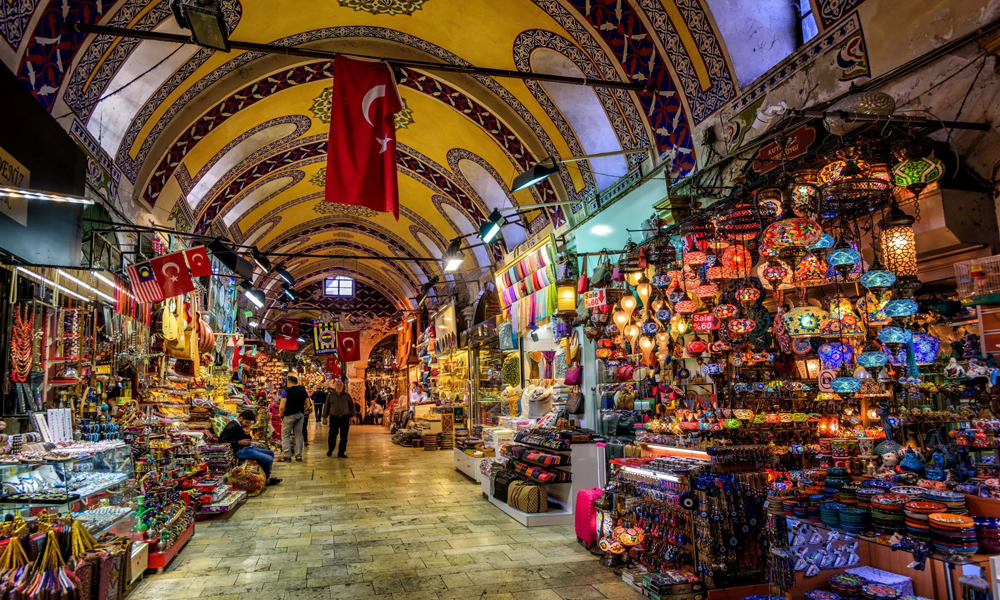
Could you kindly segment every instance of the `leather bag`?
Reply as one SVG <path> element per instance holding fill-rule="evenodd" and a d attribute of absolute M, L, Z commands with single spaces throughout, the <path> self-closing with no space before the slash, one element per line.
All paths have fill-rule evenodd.
<path fill-rule="evenodd" d="M 612 283 L 612 268 L 608 251 L 604 248 L 599 256 L 597 265 L 595 267 L 594 272 L 590 279 L 590 288 L 600 288 L 609 287 Z"/>
<path fill-rule="evenodd" d="M 508 504 L 523 512 L 530 513 L 543 513 L 548 511 L 548 503 L 547 494 L 544 488 L 533 483 L 521 481 L 510 484 Z"/>

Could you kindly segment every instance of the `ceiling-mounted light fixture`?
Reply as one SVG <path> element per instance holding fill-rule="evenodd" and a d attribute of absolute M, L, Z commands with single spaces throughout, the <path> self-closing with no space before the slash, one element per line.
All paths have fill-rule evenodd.
<path fill-rule="evenodd" d="M 219 0 L 172 0 L 171 6 L 175 19 L 180 27 L 191 30 L 194 41 L 199 45 L 227 52 L 231 50 L 228 38 L 228 32 Z"/>
<path fill-rule="evenodd" d="M 85 204 L 95 204 L 92 200 L 84 197 L 72 196 L 32 190 L 0 186 L 0 199 L 33 200 L 68 203 Z"/>
<path fill-rule="evenodd" d="M 253 328 L 257 328 L 260 324 L 258 320 L 254 319 L 248 322 L 249 327 Z"/>
<path fill-rule="evenodd" d="M 530 167 L 515 177 L 511 186 L 511 192 L 517 192 L 534 186 L 558 172 L 558 165 L 573 162 L 584 160 L 609 157 L 635 153 L 648 153 L 651 147 L 640 148 L 578 156 L 558 159 L 550 156 Z"/>
<path fill-rule="evenodd" d="M 455 238 L 450 244 L 442 259 L 443 268 L 445 272 L 453 272 L 458 270 L 462 265 L 464 261 L 464 254 L 461 250 L 461 238 Z"/>
<path fill-rule="evenodd" d="M 251 253 L 254 263 L 265 272 L 270 272 L 271 265 L 269 259 L 255 246 L 251 248 Z"/>
<path fill-rule="evenodd" d="M 297 299 L 297 295 L 293 290 L 289 288 L 288 284 L 282 284 L 282 295 L 290 301 L 294 301 Z"/>
<path fill-rule="evenodd" d="M 287 285 L 292 286 L 295 284 L 295 278 L 285 269 L 281 267 L 275 267 L 274 271 Z"/>
<path fill-rule="evenodd" d="M 250 281 L 245 280 L 240 283 L 240 287 L 244 290 L 244 294 L 247 299 L 258 308 L 262 308 L 266 301 L 266 297 L 263 291 L 254 289 Z"/>
<path fill-rule="evenodd" d="M 480 229 L 479 234 L 481 241 L 486 244 L 493 242 L 499 235 L 503 226 L 506 224 L 506 218 L 502 215 L 498 209 L 494 208 L 487 221 Z"/>

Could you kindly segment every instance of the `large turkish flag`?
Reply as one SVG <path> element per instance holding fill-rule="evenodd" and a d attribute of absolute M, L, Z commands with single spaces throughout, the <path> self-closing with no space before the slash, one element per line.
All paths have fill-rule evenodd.
<path fill-rule="evenodd" d="M 175 297 L 193 291 L 195 286 L 182 252 L 177 252 L 172 254 L 151 259 L 150 263 L 154 273 L 156 281 L 162 290 L 165 298 Z"/>
<path fill-rule="evenodd" d="M 359 361 L 361 357 L 361 352 L 360 331 L 337 331 L 337 342 L 338 356 L 342 362 L 352 362 Z"/>
<path fill-rule="evenodd" d="M 298 340 L 299 322 L 297 318 L 283 318 L 278 321 L 275 330 L 275 348 L 285 350 L 298 350 L 299 343 Z"/>
<path fill-rule="evenodd" d="M 391 70 L 385 63 L 359 60 L 337 55 L 335 65 L 327 164 L 325 201 L 367 207 L 379 212 L 392 212 L 398 221 L 399 210 L 395 139 L 394 114 L 403 108 Z"/>

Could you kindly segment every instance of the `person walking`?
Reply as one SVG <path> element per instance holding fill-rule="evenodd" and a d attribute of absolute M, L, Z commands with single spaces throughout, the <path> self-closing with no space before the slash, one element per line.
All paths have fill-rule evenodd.
<path fill-rule="evenodd" d="M 325 384 L 320 384 L 313 393 L 311 397 L 315 408 L 315 418 L 318 424 L 322 416 L 323 407 L 326 401 L 328 394 Z"/>
<path fill-rule="evenodd" d="M 290 462 L 293 450 L 292 438 L 294 434 L 294 455 L 296 461 L 302 462 L 303 434 L 303 428 L 304 415 L 309 399 L 306 390 L 298 384 L 298 377 L 289 375 L 286 396 L 281 402 L 279 412 L 282 418 L 282 436 L 283 462 Z"/>
<path fill-rule="evenodd" d="M 355 413 L 355 404 L 347 390 L 344 380 L 335 380 L 331 391 L 327 396 L 322 413 L 322 420 L 324 425 L 329 423 L 328 446 L 327 457 L 331 456 L 337 444 L 338 433 L 340 438 L 338 452 L 338 458 L 347 458 L 346 451 L 348 435 L 351 420 Z"/>

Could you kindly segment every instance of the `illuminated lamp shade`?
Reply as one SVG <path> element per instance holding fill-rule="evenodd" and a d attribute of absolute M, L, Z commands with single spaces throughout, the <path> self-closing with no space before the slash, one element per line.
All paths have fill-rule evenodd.
<path fill-rule="evenodd" d="M 713 284 L 705 284 L 698 286 L 695 290 L 695 295 L 700 299 L 704 301 L 714 299 L 718 292 L 717 286 Z"/>
<path fill-rule="evenodd" d="M 696 338 L 687 344 L 685 348 L 689 355 L 700 355 L 708 350 L 708 345 L 705 341 Z"/>
<path fill-rule="evenodd" d="M 645 362 L 649 363 L 651 354 L 655 346 L 655 343 L 653 339 L 644 335 L 639 338 L 638 342 L 639 348 L 643 355 Z"/>
<path fill-rule="evenodd" d="M 852 162 L 857 169 L 853 177 L 867 177 L 871 171 L 871 167 L 867 162 L 857 159 L 838 159 L 828 164 L 819 171 L 818 178 L 820 184 L 825 184 L 840 181 L 844 178 L 843 172 L 848 163 Z"/>
<path fill-rule="evenodd" d="M 910 342 L 912 338 L 912 332 L 898 327 L 886 327 L 878 332 L 878 339 L 892 349 L 900 347 Z"/>
<path fill-rule="evenodd" d="M 753 331 L 756 325 L 755 321 L 753 319 L 745 318 L 733 319 L 728 324 L 729 331 L 733 334 L 741 336 L 746 335 Z"/>
<path fill-rule="evenodd" d="M 727 321 L 737 316 L 739 311 L 735 305 L 729 304 L 720 304 L 713 309 L 713 314 L 722 321 Z"/>
<path fill-rule="evenodd" d="M 692 314 L 697 311 L 698 305 L 695 301 L 691 300 L 684 300 L 677 302 L 674 306 L 674 308 L 677 313 L 687 315 Z"/>
<path fill-rule="evenodd" d="M 651 293 L 652 293 L 652 286 L 648 283 L 644 283 L 637 284 L 636 288 L 636 292 L 639 298 L 642 303 L 644 311 L 648 312 L 649 305 L 648 301 Z"/>
<path fill-rule="evenodd" d="M 803 212 L 808 210 L 810 206 L 814 205 L 819 191 L 816 186 L 817 180 L 817 171 L 813 169 L 797 171 L 794 175 L 794 182 L 790 185 L 789 190 L 793 208 L 797 214 L 803 214 Z"/>
<path fill-rule="evenodd" d="M 771 290 L 792 288 L 793 272 L 784 262 L 777 259 L 772 259 L 767 263 L 763 263 L 758 267 L 757 272 L 758 277 L 766 288 Z"/>
<path fill-rule="evenodd" d="M 918 194 L 928 185 L 938 181 L 945 175 L 945 167 L 943 162 L 933 157 L 919 157 L 900 162 L 893 169 L 893 182 L 896 186 L 905 188 L 914 193 Z"/>
<path fill-rule="evenodd" d="M 861 285 L 870 290 L 877 292 L 883 291 L 888 289 L 896 282 L 896 276 L 890 271 L 886 270 L 882 267 L 880 262 L 876 261 L 868 272 L 863 275 L 860 280 Z"/>
<path fill-rule="evenodd" d="M 835 240 L 831 234 L 824 233 L 818 241 L 809 248 L 811 250 L 815 250 L 828 249 L 833 247 L 835 243 Z"/>
<path fill-rule="evenodd" d="M 633 324 L 629 324 L 624 330 L 623 335 L 628 338 L 632 349 L 634 351 L 638 349 L 637 344 L 637 340 L 641 334 L 641 329 L 637 325 Z"/>
<path fill-rule="evenodd" d="M 879 300 L 872 293 L 868 293 L 857 300 L 856 306 L 869 327 L 880 325 L 888 324 L 890 319 L 883 310 L 889 300 Z"/>
<path fill-rule="evenodd" d="M 694 251 L 692 252 L 688 252 L 684 257 L 684 263 L 688 265 L 694 266 L 698 266 L 704 264 L 706 260 L 706 253 L 698 251 Z"/>
<path fill-rule="evenodd" d="M 661 329 L 660 325 L 655 321 L 650 319 L 646 319 L 648 320 L 642 324 L 641 328 L 643 333 L 652 335 L 656 333 Z"/>
<path fill-rule="evenodd" d="M 888 217 L 881 222 L 881 230 L 880 242 L 883 258 L 888 269 L 898 278 L 917 278 L 917 264 L 915 238 L 913 228 L 914 218 L 906 214 L 897 206 L 893 206 Z"/>
<path fill-rule="evenodd" d="M 623 296 L 619 302 L 621 309 L 626 312 L 630 318 L 637 305 L 637 302 L 634 296 L 627 294 Z"/>
<path fill-rule="evenodd" d="M 839 298 L 832 305 L 828 316 L 828 320 L 822 331 L 821 336 L 826 337 L 861 336 L 866 335 L 866 330 L 864 325 L 855 312 L 850 300 L 846 298 Z"/>
<path fill-rule="evenodd" d="M 789 336 L 793 338 L 804 338 L 808 337 L 819 336 L 824 326 L 828 320 L 828 313 L 822 309 L 809 305 L 794 307 L 782 316 L 782 321 Z"/>
<path fill-rule="evenodd" d="M 624 311 L 620 310 L 612 314 L 612 319 L 615 325 L 618 329 L 620 335 L 624 335 L 624 329 L 628 324 L 630 320 L 630 315 Z"/>
<path fill-rule="evenodd" d="M 709 280 L 714 281 L 720 281 L 725 278 L 724 268 L 720 266 L 713 266 L 707 270 L 706 275 Z"/>
<path fill-rule="evenodd" d="M 736 295 L 737 300 L 746 308 L 753 306 L 757 302 L 761 295 L 761 292 L 756 288 L 749 286 L 743 286 L 737 290 Z"/>
<path fill-rule="evenodd" d="M 618 527 L 613 531 L 612 535 L 616 541 L 627 547 L 631 547 L 643 543 L 645 535 L 643 530 L 637 527 Z"/>
<path fill-rule="evenodd" d="M 840 342 L 822 344 L 817 351 L 824 369 L 838 369 L 845 365 L 849 367 L 853 360 L 854 351 L 852 346 L 848 344 Z"/>
<path fill-rule="evenodd" d="M 934 364 L 937 360 L 941 344 L 941 340 L 934 336 L 921 332 L 917 332 L 912 335 L 915 360 L 916 364 Z"/>
<path fill-rule="evenodd" d="M 735 244 L 728 247 L 723 253 L 721 258 L 721 262 L 726 278 L 744 278 L 749 274 L 749 270 L 752 266 L 753 260 L 752 256 L 749 250 L 741 244 Z"/>
<path fill-rule="evenodd" d="M 724 363 L 707 363 L 701 367 L 702 374 L 707 375 L 718 375 L 722 373 L 724 369 Z"/>
<path fill-rule="evenodd" d="M 575 280 L 568 279 L 557 282 L 557 307 L 560 319 L 565 317 L 575 318 L 577 306 L 577 283 Z"/>
<path fill-rule="evenodd" d="M 702 285 L 701 279 L 694 278 L 684 279 L 684 289 L 689 292 L 693 293 L 698 287 Z"/>
<path fill-rule="evenodd" d="M 862 380 L 855 378 L 851 372 L 845 368 L 841 368 L 837 376 L 831 382 L 831 387 L 836 394 L 843 396 L 850 397 L 859 392 L 863 384 Z"/>
<path fill-rule="evenodd" d="M 826 276 L 828 268 L 826 262 L 814 253 L 809 253 L 801 260 L 795 268 L 794 279 L 795 286 L 808 287 L 826 284 Z"/>
<path fill-rule="evenodd" d="M 690 328 L 688 321 L 681 314 L 675 314 L 670 321 L 670 329 L 675 335 L 682 335 L 688 332 Z"/>
<path fill-rule="evenodd" d="M 758 250 L 762 256 L 768 258 L 775 258 L 779 255 L 777 251 L 765 246 L 758 246 Z"/>
<path fill-rule="evenodd" d="M 626 551 L 626 547 L 616 540 L 608 538 L 602 538 L 599 543 L 599 546 L 602 551 L 608 554 L 617 555 L 624 554 Z"/>
<path fill-rule="evenodd" d="M 917 302 L 909 297 L 904 299 L 892 299 L 887 302 L 883 309 L 885 314 L 890 318 L 910 317 L 916 314 L 919 307 Z"/>
<path fill-rule="evenodd" d="M 810 219 L 795 217 L 775 222 L 768 226 L 763 233 L 761 239 L 761 244 L 779 252 L 784 249 L 795 247 L 808 248 L 818 242 L 823 234 L 822 228 L 819 223 Z"/>
<path fill-rule="evenodd" d="M 848 245 L 843 245 L 832 250 L 827 254 L 826 259 L 827 264 L 835 269 L 843 275 L 845 275 L 861 261 L 861 253 Z"/>
<path fill-rule="evenodd" d="M 888 359 L 884 351 L 873 344 L 868 344 L 865 348 L 857 357 L 857 363 L 862 367 L 869 369 L 878 369 L 885 365 Z"/>

